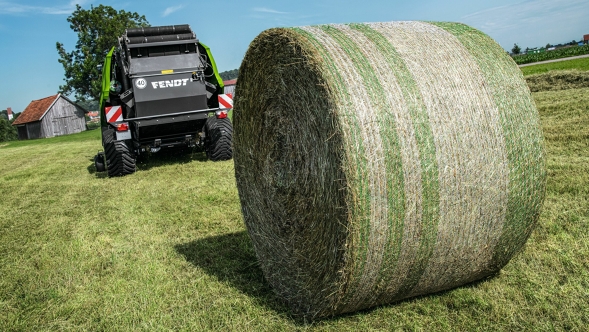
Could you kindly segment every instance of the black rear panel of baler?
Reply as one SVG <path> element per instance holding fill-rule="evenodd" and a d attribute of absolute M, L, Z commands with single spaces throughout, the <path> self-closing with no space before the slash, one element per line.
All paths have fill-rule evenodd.
<path fill-rule="evenodd" d="M 176 140 L 187 135 L 193 135 L 202 130 L 207 117 L 206 113 L 202 114 L 198 114 L 184 115 L 173 118 L 162 118 L 157 120 L 153 119 L 147 120 L 139 120 L 134 122 L 136 135 L 139 139 L 141 144 L 152 144 L 154 139 L 161 139 L 164 143 L 168 140 Z"/>
<path fill-rule="evenodd" d="M 131 124 L 135 142 L 142 145 L 177 144 L 189 137 L 193 140 L 198 140 L 197 134 L 201 131 L 206 121 L 210 102 L 209 98 L 216 101 L 216 97 L 207 92 L 205 81 L 206 77 L 212 69 L 206 54 L 201 48 L 195 35 L 188 25 L 177 25 L 175 26 L 151 27 L 128 29 L 121 40 L 126 62 L 126 72 L 129 87 L 133 92 L 133 114 Z"/>
<path fill-rule="evenodd" d="M 141 117 L 170 114 L 191 111 L 208 108 L 205 85 L 200 81 L 193 81 L 191 73 L 182 73 L 178 74 L 174 74 L 140 77 L 133 80 L 135 100 L 136 117 Z M 138 84 L 145 87 L 141 89 L 137 88 L 138 81 L 145 82 L 145 85 Z"/>
<path fill-rule="evenodd" d="M 206 88 L 203 81 L 195 77 L 193 73 L 202 71 L 205 67 L 198 53 L 196 36 L 188 25 L 177 25 L 173 26 L 150 27 L 127 29 L 125 40 L 130 57 L 129 72 L 132 78 L 135 102 L 135 117 L 164 116 L 170 114 L 185 112 L 208 108 Z"/>

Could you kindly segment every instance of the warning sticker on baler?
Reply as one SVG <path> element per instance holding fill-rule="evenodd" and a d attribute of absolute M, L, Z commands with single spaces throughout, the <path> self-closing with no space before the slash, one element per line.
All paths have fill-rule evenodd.
<path fill-rule="evenodd" d="M 233 101 L 232 94 L 221 94 L 219 95 L 218 96 L 219 105 L 221 108 L 225 108 L 229 109 L 233 108 Z"/>
<path fill-rule="evenodd" d="M 105 108 L 106 118 L 107 122 L 111 123 L 114 122 L 122 121 L 123 119 L 122 110 L 121 106 L 110 106 L 112 107 L 107 107 Z"/>

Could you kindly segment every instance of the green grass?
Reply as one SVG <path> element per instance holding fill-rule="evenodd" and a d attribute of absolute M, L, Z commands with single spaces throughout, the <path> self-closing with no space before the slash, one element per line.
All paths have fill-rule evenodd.
<path fill-rule="evenodd" d="M 544 64 L 526 66 L 520 68 L 525 76 L 530 75 L 537 74 L 546 73 L 550 71 L 561 70 L 574 70 L 589 71 L 589 58 L 584 58 L 580 59 L 576 59 Z"/>
<path fill-rule="evenodd" d="M 242 220 L 231 161 L 212 163 L 199 153 L 182 156 L 163 155 L 139 165 L 138 173 L 125 177 L 110 179 L 94 172 L 91 159 L 100 148 L 100 133 L 96 130 L 58 138 L 0 144 L 0 197 L 4 198 L 0 212 L 0 331 L 79 330 L 202 330 L 279 331 L 450 330 L 530 331 L 585 330 L 589 323 L 589 153 L 589 88 L 572 90 L 541 92 L 533 94 L 542 117 L 546 140 L 548 177 L 546 202 L 538 226 L 525 248 L 496 277 L 450 291 L 305 325 L 290 318 L 288 310 L 274 295 L 264 280 Z"/>

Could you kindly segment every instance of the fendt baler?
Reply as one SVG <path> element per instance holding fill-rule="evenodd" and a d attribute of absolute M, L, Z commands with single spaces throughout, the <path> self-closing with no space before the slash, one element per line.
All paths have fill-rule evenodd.
<path fill-rule="evenodd" d="M 209 159 L 213 161 L 232 159 L 232 125 L 227 116 L 232 104 L 232 96 L 223 94 L 223 82 L 218 73 L 212 54 L 207 46 L 199 42 L 189 25 L 150 27 L 127 29 L 124 35 L 119 38 L 119 45 L 112 48 L 106 57 L 102 70 L 102 92 L 100 100 L 101 122 L 103 152 L 99 152 L 94 158 L 97 171 L 107 171 L 109 177 L 126 175 L 135 172 L 137 158 L 147 154 L 174 147 L 199 147 L 205 150 Z"/>

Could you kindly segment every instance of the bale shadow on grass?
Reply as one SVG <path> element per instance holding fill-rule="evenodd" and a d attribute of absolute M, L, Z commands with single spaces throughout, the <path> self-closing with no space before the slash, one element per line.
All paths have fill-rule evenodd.
<path fill-rule="evenodd" d="M 226 282 L 238 290 L 252 298 L 259 304 L 276 312 L 281 315 L 290 316 L 290 311 L 284 303 L 278 299 L 264 278 L 263 273 L 258 263 L 254 250 L 247 232 L 239 232 L 209 237 L 175 246 L 175 251 L 184 256 L 186 260 L 195 266 L 203 269 L 207 274 L 215 276 L 220 282 Z"/>
<path fill-rule="evenodd" d="M 481 284 L 496 278 L 501 273 L 499 272 L 456 288 L 409 298 L 353 312 L 311 320 L 294 315 L 285 303 L 275 295 L 270 286 L 265 280 L 247 232 L 246 231 L 215 236 L 176 245 L 175 250 L 196 267 L 202 268 L 209 275 L 216 276 L 219 281 L 226 282 L 243 293 L 254 299 L 257 303 L 288 319 L 298 326 L 307 326 L 311 324 L 329 324 L 341 320 L 346 320 L 368 314 L 383 308 L 405 304 L 409 304 L 409 307 L 405 306 L 404 310 L 413 310 L 416 315 L 424 314 L 422 306 L 418 305 L 413 306 L 412 303 L 417 304 L 423 299 L 441 300 L 442 304 L 450 311 L 462 312 L 466 314 L 472 314 L 471 309 L 481 310 L 481 304 L 471 299 L 446 296 L 459 289 L 477 288 Z"/>

